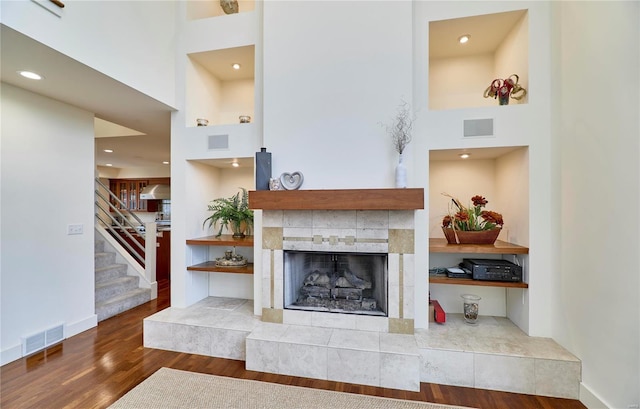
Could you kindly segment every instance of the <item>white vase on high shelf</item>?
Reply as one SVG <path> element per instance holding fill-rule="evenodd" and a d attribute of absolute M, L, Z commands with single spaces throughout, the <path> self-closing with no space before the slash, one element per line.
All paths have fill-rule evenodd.
<path fill-rule="evenodd" d="M 386 129 L 391 138 L 394 147 L 399 156 L 398 163 L 395 170 L 396 188 L 407 188 L 407 170 L 403 162 L 404 158 L 403 156 L 406 146 L 408 145 L 412 138 L 411 132 L 413 127 L 413 121 L 409 105 L 404 101 L 402 101 L 398 109 L 398 111 L 393 121 L 390 125 L 383 125 Z"/>
<path fill-rule="evenodd" d="M 396 188 L 407 188 L 407 171 L 405 166 L 403 162 L 403 153 L 399 153 L 398 163 L 395 170 L 395 180 Z"/>

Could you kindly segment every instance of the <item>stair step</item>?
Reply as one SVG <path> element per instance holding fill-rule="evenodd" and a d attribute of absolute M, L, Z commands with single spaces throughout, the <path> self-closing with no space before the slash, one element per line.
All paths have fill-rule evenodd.
<path fill-rule="evenodd" d="M 95 269 L 95 282 L 97 286 L 97 284 L 112 280 L 117 278 L 127 276 L 127 265 L 123 264 L 112 264 L 106 266 Z"/>
<path fill-rule="evenodd" d="M 138 288 L 139 282 L 139 277 L 129 276 L 124 276 L 96 284 L 95 289 L 95 302 L 100 303 L 108 300 L 109 299 L 131 291 Z"/>
<path fill-rule="evenodd" d="M 104 302 L 96 303 L 96 312 L 99 322 L 147 302 L 151 300 L 151 290 L 144 288 L 136 288 L 136 289 L 123 294 L 119 295 Z"/>
<path fill-rule="evenodd" d="M 151 300 L 151 290 L 147 288 L 139 288 L 140 281 L 140 277 L 126 275 L 129 268 L 127 264 L 116 263 L 116 253 L 112 251 L 104 251 L 106 246 L 104 241 L 96 239 L 95 244 L 95 310 L 99 322 L 103 320 L 123 312 L 147 302 Z"/>
<path fill-rule="evenodd" d="M 95 255 L 95 268 L 99 268 L 114 264 L 116 259 L 116 254 L 112 252 L 96 252 Z"/>

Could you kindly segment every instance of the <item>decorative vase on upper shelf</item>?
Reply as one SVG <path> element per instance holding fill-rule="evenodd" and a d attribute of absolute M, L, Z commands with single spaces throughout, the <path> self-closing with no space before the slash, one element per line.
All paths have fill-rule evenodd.
<path fill-rule="evenodd" d="M 403 162 L 403 153 L 400 153 L 399 156 L 398 163 L 395 170 L 395 180 L 396 188 L 407 188 L 407 171 L 405 166 Z"/>
<path fill-rule="evenodd" d="M 403 162 L 405 149 L 410 142 L 412 138 L 413 117 L 412 117 L 409 105 L 404 101 L 402 101 L 395 117 L 390 125 L 383 125 L 391 138 L 394 147 L 399 156 L 398 163 L 395 168 L 395 184 L 396 188 L 407 188 L 407 170 Z"/>

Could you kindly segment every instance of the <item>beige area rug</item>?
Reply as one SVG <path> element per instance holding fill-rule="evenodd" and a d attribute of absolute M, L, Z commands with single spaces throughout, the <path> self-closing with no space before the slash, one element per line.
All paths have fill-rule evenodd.
<path fill-rule="evenodd" d="M 179 409 L 210 409 L 215 408 L 238 409 L 361 409 L 458 409 L 462 407 L 386 398 L 292 386 L 189 372 L 167 368 L 161 368 L 109 407 L 109 409 L 135 408 L 154 409 L 166 408 Z"/>

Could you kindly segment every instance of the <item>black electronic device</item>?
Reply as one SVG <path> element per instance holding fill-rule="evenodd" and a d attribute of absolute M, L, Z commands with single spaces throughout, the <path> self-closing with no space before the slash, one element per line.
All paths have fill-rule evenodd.
<path fill-rule="evenodd" d="M 468 269 L 464 268 L 451 267 L 446 269 L 447 275 L 447 277 L 451 278 L 455 278 L 472 279 L 472 273 Z"/>
<path fill-rule="evenodd" d="M 460 263 L 460 267 L 471 271 L 473 280 L 499 281 L 506 282 L 522 282 L 522 267 L 509 261 L 500 259 L 463 259 L 462 263 Z"/>

